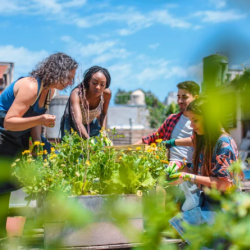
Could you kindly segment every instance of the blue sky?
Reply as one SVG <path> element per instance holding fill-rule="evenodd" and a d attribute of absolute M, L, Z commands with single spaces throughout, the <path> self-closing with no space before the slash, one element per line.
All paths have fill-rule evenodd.
<path fill-rule="evenodd" d="M 31 71 L 36 64 L 50 54 L 61 51 L 73 56 L 80 63 L 79 74 L 92 65 L 99 65 L 105 67 L 110 71 L 112 79 L 111 88 L 114 96 L 118 88 L 129 90 L 141 89 L 150 90 L 163 101 L 169 91 L 176 91 L 176 86 L 180 81 L 193 80 L 202 83 L 202 58 L 211 54 L 218 52 L 229 56 L 229 67 L 234 68 L 241 68 L 241 64 L 250 65 L 250 0 L 180 0 L 176 1 L 160 0 L 74 0 L 67 1 L 53 0 L 1 0 L 0 9 L 0 61 L 10 61 L 15 63 L 15 78 L 26 74 Z M 77 77 L 77 81 L 82 78 Z"/>

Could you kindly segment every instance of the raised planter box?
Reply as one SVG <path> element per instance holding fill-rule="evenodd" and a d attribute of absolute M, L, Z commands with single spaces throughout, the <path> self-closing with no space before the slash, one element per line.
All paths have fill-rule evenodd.
<path fill-rule="evenodd" d="M 112 221 L 112 218 L 108 212 L 102 212 L 107 210 L 104 209 L 111 196 L 105 195 L 97 195 L 95 196 L 82 196 L 70 197 L 67 199 L 72 199 L 84 208 L 89 210 L 95 214 L 95 221 L 87 226 L 85 227 L 75 227 L 69 224 L 67 221 L 63 220 L 63 203 L 62 206 L 62 211 L 58 211 L 58 213 L 62 213 L 60 221 L 58 218 L 54 220 L 51 218 L 46 218 L 46 204 L 45 208 L 44 239 L 44 243 L 46 247 L 59 243 L 61 247 L 75 247 L 86 246 L 119 244 L 132 243 L 132 241 L 128 239 Z M 134 214 L 129 220 L 131 227 L 133 227 L 140 231 L 143 230 L 142 210 Z M 125 204 L 132 203 L 141 207 L 141 197 L 134 195 L 120 195 L 117 199 Z"/>

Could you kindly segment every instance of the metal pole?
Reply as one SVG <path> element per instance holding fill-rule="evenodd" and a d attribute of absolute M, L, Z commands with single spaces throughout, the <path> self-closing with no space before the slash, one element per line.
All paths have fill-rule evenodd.
<path fill-rule="evenodd" d="M 133 124 L 132 118 L 129 118 L 130 130 L 130 134 L 129 143 L 131 146 L 132 142 L 132 122 Z"/>

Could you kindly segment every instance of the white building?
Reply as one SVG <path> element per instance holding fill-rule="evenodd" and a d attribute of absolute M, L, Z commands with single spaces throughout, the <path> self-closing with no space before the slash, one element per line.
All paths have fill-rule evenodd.
<path fill-rule="evenodd" d="M 165 99 L 164 104 L 168 106 L 169 105 L 173 102 L 176 104 L 177 104 L 177 92 L 169 92 L 167 97 Z"/>
<path fill-rule="evenodd" d="M 145 95 L 143 91 L 139 90 L 136 90 L 131 93 L 130 98 L 129 104 L 125 105 L 118 105 L 111 107 L 109 107 L 108 111 L 107 126 L 108 128 L 112 128 L 116 127 L 118 129 L 145 129 L 149 128 L 149 125 L 147 117 L 149 116 L 149 112 L 146 107 L 145 100 Z"/>

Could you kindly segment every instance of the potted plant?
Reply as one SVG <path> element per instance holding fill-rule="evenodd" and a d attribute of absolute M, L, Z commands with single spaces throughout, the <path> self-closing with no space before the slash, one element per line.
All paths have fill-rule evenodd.
<path fill-rule="evenodd" d="M 135 202 L 140 206 L 142 192 L 152 189 L 155 185 L 158 177 L 164 174 L 166 159 L 166 149 L 162 146 L 158 146 L 153 144 L 145 150 L 142 146 L 137 146 L 134 151 L 129 147 L 117 150 L 117 147 L 104 147 L 105 137 L 102 132 L 100 137 L 91 138 L 90 140 L 84 140 L 75 132 L 71 131 L 71 133 L 67 133 L 63 140 L 60 144 L 56 144 L 49 155 L 42 147 L 44 144 L 36 145 L 37 151 L 36 157 L 32 156 L 30 150 L 23 151 L 22 159 L 17 159 L 13 164 L 14 174 L 19 180 L 23 186 L 29 200 L 45 198 L 52 194 L 60 193 L 69 200 L 74 200 L 84 208 L 99 215 L 99 221 L 92 222 L 89 228 L 74 229 L 70 226 L 66 227 L 62 205 L 60 219 L 55 216 L 50 216 L 50 221 L 45 219 L 45 244 L 49 245 L 59 238 L 63 239 L 63 246 L 72 246 L 110 244 L 124 243 L 128 241 L 110 221 L 109 215 L 102 213 L 104 207 L 114 198 L 124 202 Z M 131 222 L 137 229 L 142 230 L 143 226 L 142 214 L 140 212 L 131 218 Z M 53 201 L 50 201 L 45 207 L 47 212 L 52 207 Z M 106 236 L 108 232 L 114 234 L 111 241 Z M 94 237 L 97 230 L 99 233 L 98 237 Z M 109 218 L 105 224 L 103 218 Z M 114 137 L 115 130 L 111 131 Z M 81 235 L 88 235 L 85 238 Z"/>

